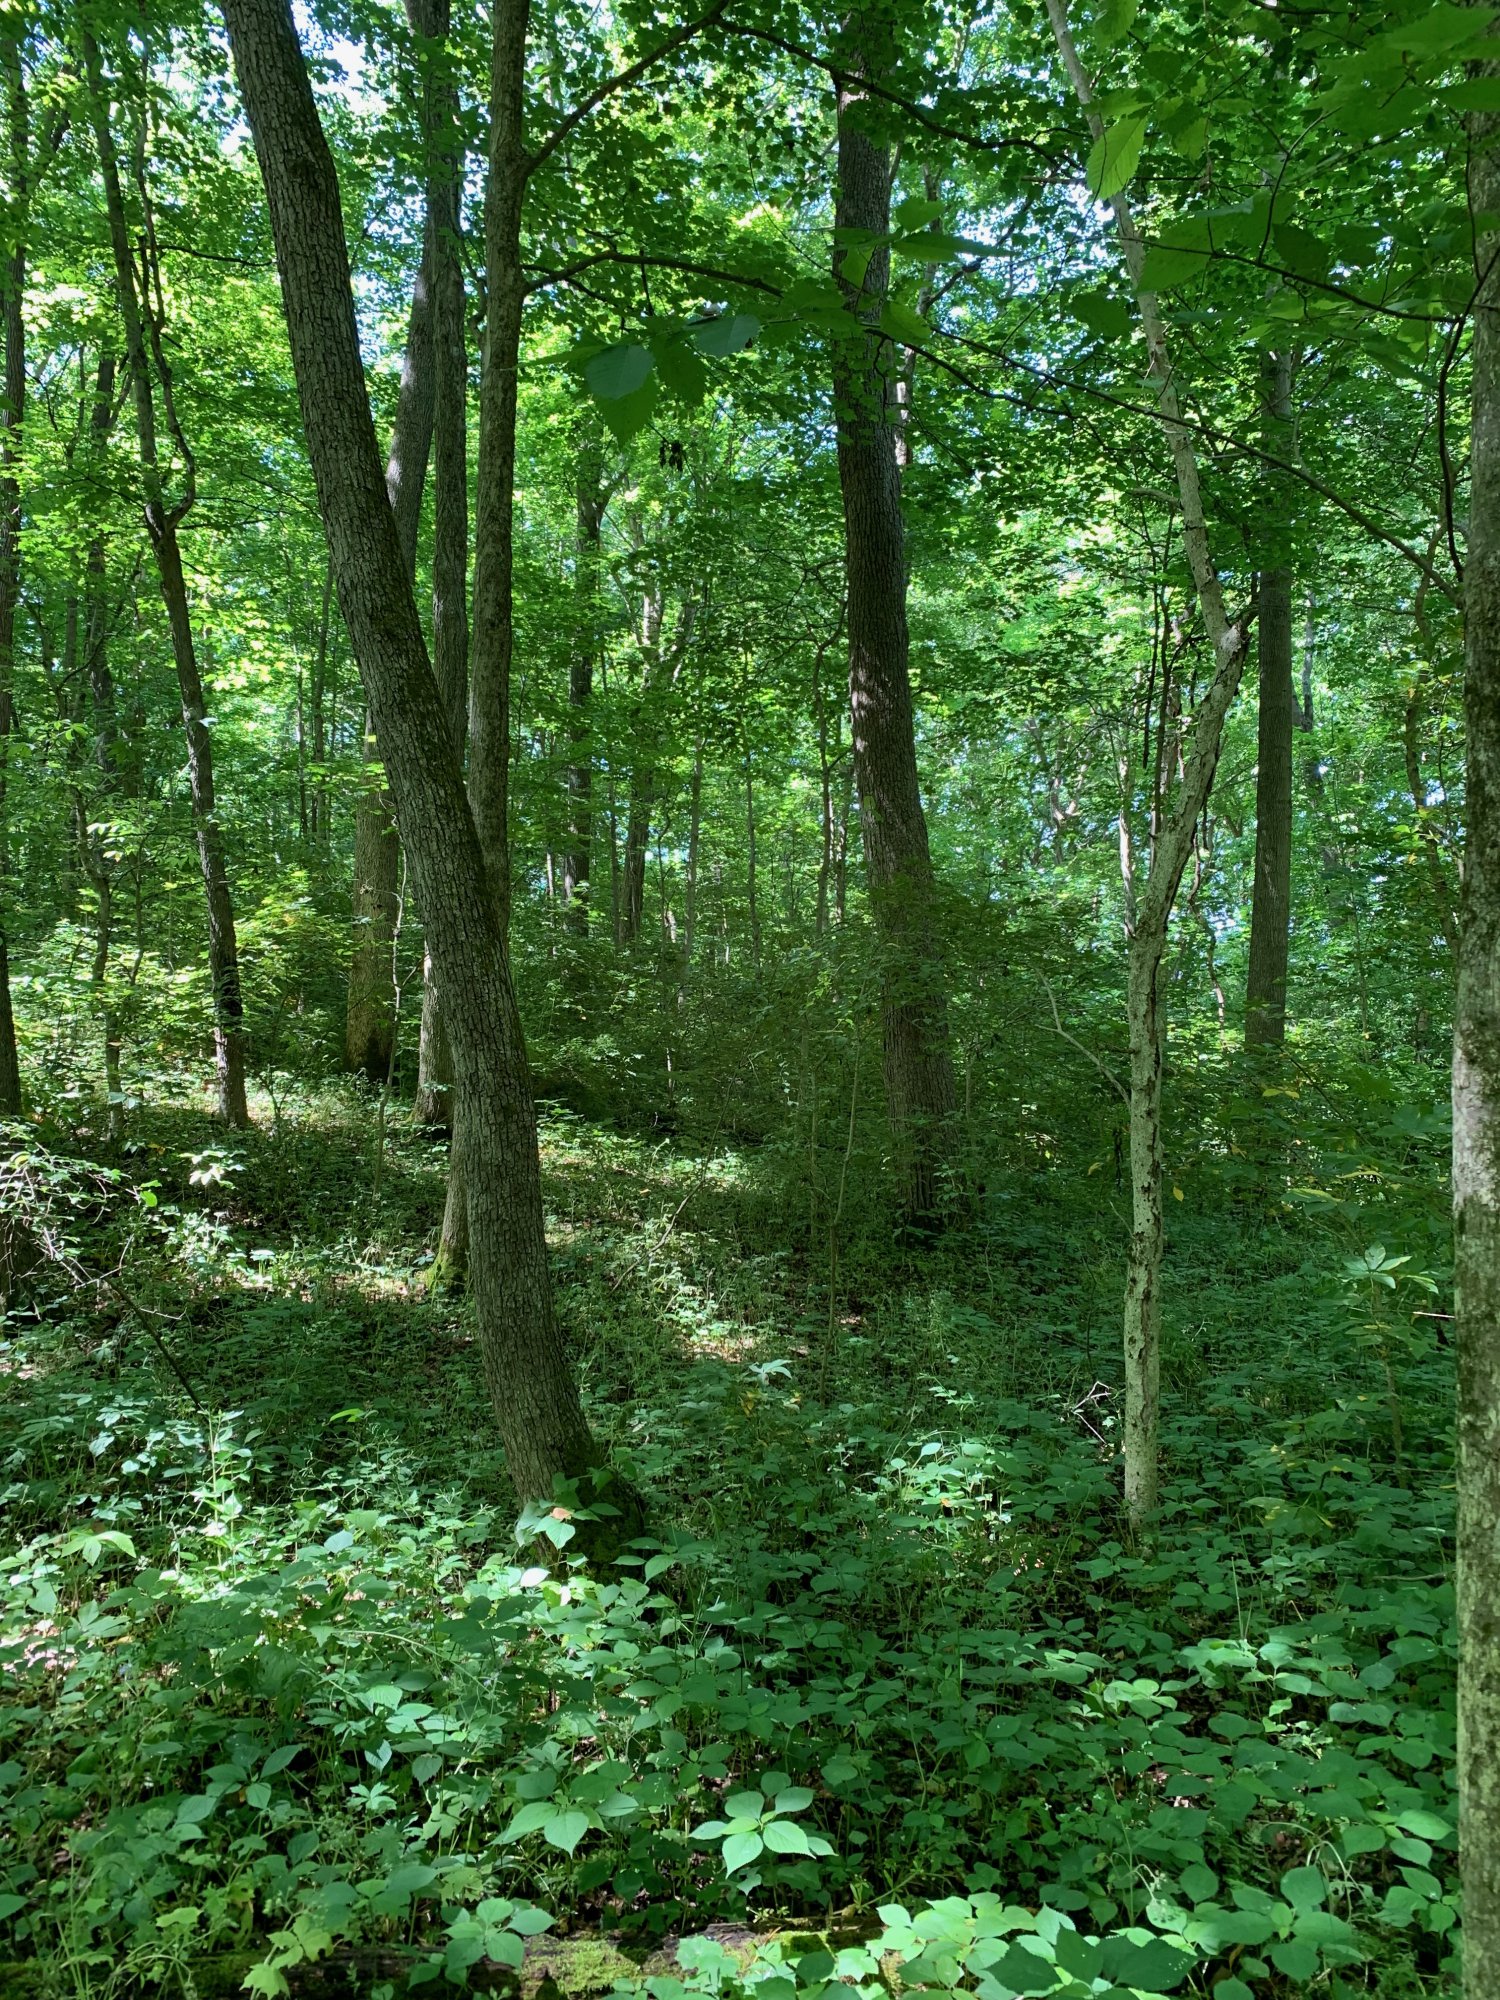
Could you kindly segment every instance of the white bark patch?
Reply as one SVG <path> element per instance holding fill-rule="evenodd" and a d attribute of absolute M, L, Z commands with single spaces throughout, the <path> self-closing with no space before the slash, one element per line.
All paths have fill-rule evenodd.
<path fill-rule="evenodd" d="M 1486 1095 L 1482 1069 L 1469 1061 L 1461 1039 L 1456 1040 L 1453 1071 L 1453 1181 L 1455 1213 L 1460 1213 L 1471 1200 L 1493 1210 L 1500 1206 L 1500 1174 L 1497 1170 L 1495 1140 L 1500 1128 L 1500 1108 L 1491 1104 Z"/>

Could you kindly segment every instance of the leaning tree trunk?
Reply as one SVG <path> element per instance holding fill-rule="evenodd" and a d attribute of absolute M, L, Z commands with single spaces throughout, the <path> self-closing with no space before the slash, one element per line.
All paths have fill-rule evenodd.
<path fill-rule="evenodd" d="M 97 47 L 86 31 L 83 45 L 95 139 L 99 156 L 136 419 L 144 516 L 167 613 L 187 748 L 189 783 L 206 904 L 220 1116 L 233 1128 L 249 1124 L 245 1085 L 243 1015 L 234 914 L 222 833 L 218 818 L 208 713 L 196 650 L 178 530 L 196 498 L 194 462 L 177 418 L 159 318 L 153 318 L 150 297 L 142 301 L 120 183 L 116 150 Z M 183 464 L 185 485 L 181 498 L 169 505 L 165 497 L 156 412 L 157 386 L 171 443 Z M 148 213 L 143 253 L 154 269 L 155 247 Z"/>
<path fill-rule="evenodd" d="M 1456 1006 L 1453 1084 L 1453 1158 L 1458 1376 L 1458 1776 L 1461 1864 L 1464 1900 L 1463 1983 L 1466 2000 L 1487 2000 L 1500 1990 L 1500 273 L 1500 117 L 1474 112 L 1469 121 L 1469 201 L 1474 223 L 1476 267 L 1483 275 L 1474 310 L 1470 519 L 1464 580 L 1467 851 Z M 1500 64 L 1486 64 L 1484 74 L 1500 76 Z"/>
<path fill-rule="evenodd" d="M 484 1368 L 515 1486 L 523 1499 L 547 1499 L 559 1477 L 584 1475 L 600 1464 L 556 1323 L 547 1266 L 534 1107 L 504 937 L 440 692 L 432 673 L 381 472 L 360 356 L 336 175 L 314 102 L 288 0 L 223 0 L 235 65 L 264 178 L 306 439 L 344 614 L 392 780 L 403 840 L 426 923 L 440 997 L 454 1050 L 458 1115 L 470 1168 L 471 1266 Z"/>
<path fill-rule="evenodd" d="M 1165 1022 L 1160 990 L 1161 970 L 1172 910 L 1212 785 L 1225 719 L 1242 677 L 1247 638 L 1243 620 L 1229 620 L 1208 535 L 1193 435 L 1182 417 L 1169 345 L 1156 297 L 1140 284 L 1146 251 L 1130 202 L 1122 192 L 1110 201 L 1125 264 L 1135 291 L 1159 419 L 1172 458 L 1182 511 L 1184 548 L 1214 662 L 1212 677 L 1193 717 L 1191 745 L 1172 809 L 1159 815 L 1147 884 L 1136 891 L 1129 929 L 1130 1134 L 1132 1225 L 1123 1315 L 1125 1391 L 1124 1494 L 1127 1517 L 1135 1532 L 1148 1531 L 1158 1507 L 1161 1286 L 1164 1241 L 1161 1082 Z M 1096 144 L 1103 143 L 1104 125 L 1094 105 L 1092 87 L 1072 41 L 1065 0 L 1048 0 L 1048 12 L 1063 64 Z"/>
<path fill-rule="evenodd" d="M 7 911 L 9 864 L 6 788 L 9 739 L 13 726 L 13 654 L 15 615 L 19 597 L 21 512 L 18 472 L 26 385 L 23 306 L 25 279 L 25 240 L 20 228 L 0 267 L 0 283 L 3 287 L 3 406 L 0 410 L 0 1117 L 19 1118 L 24 1105 L 9 979 Z M 25 204 L 29 163 L 29 122 L 18 20 L 13 19 L 0 38 L 13 201 Z M 0 1261 L 4 1261 L 7 1238 L 0 1223 Z"/>
<path fill-rule="evenodd" d="M 848 249 L 837 252 L 839 285 L 851 310 L 868 330 L 835 342 L 833 371 L 838 463 L 845 522 L 851 729 L 870 904 L 880 948 L 884 1078 L 890 1124 L 899 1160 L 903 1209 L 914 1223 L 935 1221 L 955 1098 L 934 879 L 917 768 L 909 662 L 904 535 L 897 450 L 896 357 L 894 347 L 875 329 L 888 287 L 892 155 L 859 126 L 868 101 L 852 73 L 839 84 L 836 231 L 860 231 L 878 240 L 861 277 L 851 281 Z"/>
<path fill-rule="evenodd" d="M 1246 1046 L 1281 1046 L 1285 1036 L 1290 927 L 1293 734 L 1297 711 L 1293 683 L 1293 575 L 1283 551 L 1275 546 L 1284 534 L 1285 492 L 1282 480 L 1266 481 L 1268 561 L 1260 573 L 1258 620 L 1259 687 L 1255 865 L 1246 998 Z M 1263 400 L 1267 428 L 1282 460 L 1289 456 L 1284 440 L 1292 418 L 1292 353 L 1286 349 L 1264 357 Z"/>
<path fill-rule="evenodd" d="M 367 770 L 356 808 L 353 866 L 353 944 L 345 1023 L 345 1068 L 383 1084 L 392 1071 L 396 1025 L 393 947 L 399 891 L 400 841 L 383 769 Z M 433 235 L 430 214 L 412 299 L 396 414 L 385 478 L 408 580 L 414 581 L 423 491 L 432 443 L 434 419 L 434 366 L 431 292 Z M 367 714 L 362 752 L 367 767 L 384 767 L 378 733 Z"/>

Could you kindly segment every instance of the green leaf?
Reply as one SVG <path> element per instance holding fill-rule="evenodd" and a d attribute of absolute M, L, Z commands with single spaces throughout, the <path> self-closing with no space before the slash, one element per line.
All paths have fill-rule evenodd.
<path fill-rule="evenodd" d="M 806 1854 L 810 1853 L 809 1838 L 804 1829 L 793 1821 L 773 1820 L 766 1824 L 762 1831 L 765 1846 L 770 1852 L 780 1854 Z"/>
<path fill-rule="evenodd" d="M 1103 0 L 1096 23 L 1096 32 L 1101 42 L 1108 47 L 1115 44 L 1125 36 L 1134 22 L 1138 9 L 1138 0 Z"/>
<path fill-rule="evenodd" d="M 697 353 L 685 340 L 671 340 L 654 348 L 658 371 L 664 388 L 691 407 L 701 403 L 707 391 L 709 380 L 708 371 Z M 659 1555 L 646 1564 L 645 1573 L 647 1580 L 669 1566 L 676 1558 Z"/>
<path fill-rule="evenodd" d="M 1319 1907 L 1327 1900 L 1328 1886 L 1320 1870 L 1304 1866 L 1288 1870 L 1281 1879 L 1281 1889 L 1288 1902 L 1301 1911 Z"/>
<path fill-rule="evenodd" d="M 260 1777 L 268 1778 L 278 1774 L 289 1766 L 299 1754 L 302 1746 L 295 1744 L 284 1744 L 271 1751 L 261 1765 Z"/>
<path fill-rule="evenodd" d="M 508 1927 L 523 1936 L 538 1935 L 552 1927 L 555 1920 L 551 1914 L 535 1906 L 522 1904 L 508 1918 Z"/>
<path fill-rule="evenodd" d="M 1208 258 L 1206 252 L 1159 243 L 1148 247 L 1143 261 L 1139 282 L 1142 291 L 1153 293 L 1165 292 L 1201 276 L 1207 268 Z"/>
<path fill-rule="evenodd" d="M 1129 333 L 1132 325 L 1132 315 L 1129 307 L 1122 301 L 1102 291 L 1092 290 L 1072 293 L 1070 299 L 1071 310 L 1094 334 L 1105 339 L 1120 337 Z"/>
<path fill-rule="evenodd" d="M 847 1755 L 838 1753 L 821 1766 L 821 1776 L 830 1787 L 838 1787 L 854 1782 L 860 1775 L 860 1767 Z"/>
<path fill-rule="evenodd" d="M 590 1817 L 581 1811 L 569 1810 L 552 1816 L 542 1829 L 544 1838 L 548 1844 L 571 1855 L 590 1827 Z"/>
<path fill-rule="evenodd" d="M 1179 1880 L 1185 1893 L 1193 1903 L 1205 1902 L 1215 1894 L 1219 1885 L 1219 1879 L 1214 1870 L 1199 1861 L 1191 1864 L 1180 1873 Z"/>
<path fill-rule="evenodd" d="M 1090 191 L 1100 200 L 1107 200 L 1123 190 L 1135 173 L 1146 134 L 1147 120 L 1143 115 L 1124 118 L 1107 130 L 1090 151 L 1086 165 L 1085 178 Z"/>
<path fill-rule="evenodd" d="M 1404 1810 L 1397 1815 L 1397 1823 L 1406 1831 L 1420 1838 L 1432 1841 L 1442 1841 L 1451 1837 L 1453 1830 L 1451 1823 L 1432 1813 L 1421 1809 L 1410 1808 Z"/>
<path fill-rule="evenodd" d="M 724 358 L 742 351 L 752 343 L 760 331 L 761 323 L 756 316 L 747 313 L 724 314 L 714 319 L 700 323 L 691 330 L 691 336 L 699 351 L 714 358 Z"/>
<path fill-rule="evenodd" d="M 626 443 L 648 424 L 653 414 L 658 396 L 658 378 L 654 374 L 630 395 L 603 401 L 598 406 L 606 426 L 619 442 Z M 549 1520 L 543 1524 L 543 1529 L 559 1546 L 576 1532 L 572 1523 Z"/>
<path fill-rule="evenodd" d="M 878 322 L 879 331 L 905 346 L 922 346 L 931 338 L 931 330 L 919 312 L 899 301 L 887 300 L 883 306 Z"/>
<path fill-rule="evenodd" d="M 411 1766 L 412 1776 L 417 1783 L 425 1783 L 441 1771 L 443 1762 L 441 1756 L 429 1753 L 416 1757 Z"/>
<path fill-rule="evenodd" d="M 732 1834 L 725 1840 L 722 1852 L 726 1872 L 733 1873 L 758 1859 L 764 1849 L 765 1844 L 760 1834 L 755 1832 Z"/>
<path fill-rule="evenodd" d="M 1304 1982 L 1312 1979 L 1318 1971 L 1319 1956 L 1315 1946 L 1297 1939 L 1291 1939 L 1271 1945 L 1269 1956 L 1278 1969 L 1293 1981 Z"/>
<path fill-rule="evenodd" d="M 1103 1976 L 1150 1994 L 1170 1993 L 1185 1979 L 1194 1962 L 1190 1955 L 1156 1937 L 1141 1946 L 1127 1938 L 1116 1936 L 1105 1941 L 1101 1966 Z"/>
<path fill-rule="evenodd" d="M 759 1791 L 744 1790 L 729 1795 L 724 1803 L 724 1809 L 733 1819 L 758 1819 L 766 1808 L 765 1799 Z"/>
<path fill-rule="evenodd" d="M 1331 263 L 1331 251 L 1321 240 L 1310 232 L 1293 223 L 1277 223 L 1273 229 L 1273 242 L 1276 253 L 1285 266 L 1297 276 L 1320 281 L 1326 279 Z"/>
<path fill-rule="evenodd" d="M 636 344 L 609 346 L 591 359 L 584 368 L 585 381 L 591 393 L 602 402 L 630 396 L 640 389 L 652 372 L 654 358 L 649 348 Z"/>
<path fill-rule="evenodd" d="M 892 222 L 902 231 L 909 232 L 921 229 L 942 216 L 942 202 L 915 196 L 904 198 L 892 211 Z"/>
<path fill-rule="evenodd" d="M 774 1810 L 780 1814 L 795 1814 L 804 1811 L 813 1804 L 815 1795 L 808 1787 L 794 1786 L 777 1791 L 774 1802 Z"/>
<path fill-rule="evenodd" d="M 408 1862 L 397 1867 L 386 1880 L 380 1893 L 409 1896 L 419 1893 L 437 1879 L 437 1870 L 428 1864 L 419 1862 Z"/>
<path fill-rule="evenodd" d="M 514 1841 L 540 1829 L 556 1816 L 556 1806 L 551 1799 L 543 1799 L 523 1805 L 514 1816 L 501 1836 L 503 1841 Z"/>

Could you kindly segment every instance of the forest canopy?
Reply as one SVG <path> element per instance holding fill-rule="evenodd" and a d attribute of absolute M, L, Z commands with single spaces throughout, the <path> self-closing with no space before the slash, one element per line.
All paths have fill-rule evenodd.
<path fill-rule="evenodd" d="M 886 1994 L 1494 1997 L 1500 1974 L 1500 8 L 1441 0 L 1020 0 L 1000 11 L 927 0 L 529 6 L 528 0 L 0 0 L 0 1670 L 0 1997 L 497 1991 L 642 2000 L 883 2000 Z"/>

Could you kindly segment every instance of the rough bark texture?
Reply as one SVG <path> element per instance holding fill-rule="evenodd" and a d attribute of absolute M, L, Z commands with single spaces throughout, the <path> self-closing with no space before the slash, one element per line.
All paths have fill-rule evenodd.
<path fill-rule="evenodd" d="M 1161 968 L 1172 910 L 1212 783 L 1225 719 L 1242 677 L 1247 635 L 1240 621 L 1229 621 L 1208 535 L 1193 437 L 1183 420 L 1166 331 L 1155 296 L 1141 285 L 1146 250 L 1128 199 L 1121 193 L 1110 204 L 1141 317 L 1148 367 L 1182 505 L 1184 548 L 1214 662 L 1213 675 L 1193 717 L 1191 741 L 1172 809 L 1161 817 L 1153 844 L 1150 874 L 1143 888 L 1135 886 L 1127 983 L 1130 1044 L 1130 1140 L 1132 1231 L 1123 1314 L 1125 1388 L 1124 1493 L 1127 1516 L 1136 1532 L 1147 1531 L 1157 1510 L 1161 1285 L 1164 1235 L 1161 1085 L 1165 1021 L 1160 994 Z M 1089 80 L 1072 41 L 1065 0 L 1048 0 L 1048 13 L 1066 72 L 1096 143 L 1104 134 Z M 1129 881 L 1128 845 L 1122 825 L 1122 861 Z"/>
<path fill-rule="evenodd" d="M 373 773 L 360 792 L 356 808 L 353 866 L 353 942 L 345 1026 L 345 1067 L 363 1074 L 382 1083 L 392 1071 L 396 1022 L 392 946 L 399 894 L 400 843 L 387 782 L 373 782 Z M 423 492 L 432 445 L 434 422 L 434 353 L 432 295 L 432 231 L 429 217 L 410 313 L 397 407 L 385 477 L 408 581 L 414 580 Z M 364 733 L 364 757 L 367 765 L 384 763 L 378 732 L 367 714 Z"/>
<path fill-rule="evenodd" d="M 168 618 L 187 749 L 190 792 L 206 903 L 219 1111 L 229 1126 L 249 1124 L 245 1085 L 243 1017 L 234 916 L 222 831 L 218 820 L 208 713 L 197 655 L 177 528 L 196 497 L 192 460 L 174 415 L 171 380 L 157 323 L 148 323 L 149 299 L 143 310 L 122 195 L 109 105 L 95 43 L 86 33 L 83 41 L 94 130 L 106 200 L 106 210 L 136 418 L 144 516 Z M 183 463 L 184 492 L 169 506 L 164 491 L 156 406 L 159 389 L 171 441 Z"/>
<path fill-rule="evenodd" d="M 453 86 L 437 59 L 430 56 L 424 84 L 424 118 L 429 139 L 428 210 L 433 278 L 434 430 L 433 665 L 455 750 L 461 759 L 467 726 L 468 630 L 467 589 L 468 547 L 467 435 L 468 362 L 460 243 L 462 156 Z M 452 1126 L 452 1057 L 432 978 L 430 953 L 425 961 L 417 1092 L 414 1114 L 419 1123 L 439 1129 Z M 450 19 L 449 0 L 426 0 L 412 10 L 413 24 L 430 43 L 447 38 Z"/>
<path fill-rule="evenodd" d="M 340 600 L 389 769 L 410 867 L 425 918 L 439 994 L 454 1049 L 458 1116 L 470 1169 L 471 1267 L 484 1369 L 516 1488 L 523 1498 L 547 1498 L 557 1475 L 583 1474 L 599 1463 L 554 1318 L 544 1236 L 535 1119 L 520 1023 L 494 897 L 385 492 L 361 364 L 334 166 L 319 121 L 287 0 L 224 0 L 236 68 L 265 181 L 303 421 Z"/>
<path fill-rule="evenodd" d="M 570 663 L 567 729 L 569 749 L 567 773 L 568 835 L 564 863 L 564 897 L 568 927 L 580 936 L 587 934 L 592 836 L 592 744 L 591 729 L 600 551 L 606 500 L 602 477 L 602 460 L 597 438 L 591 436 L 580 451 L 577 475 L 575 553 L 575 625 Z"/>
<path fill-rule="evenodd" d="M 1500 118 L 1476 113 L 1470 119 L 1469 200 L 1476 221 L 1475 266 L 1484 277 L 1474 313 L 1471 492 L 1464 586 L 1467 858 L 1455 1026 L 1453 1090 L 1453 1163 L 1458 1371 L 1458 1785 L 1464 1915 L 1463 1966 L 1465 2000 L 1487 2000 L 1500 1990 L 1500 279 L 1500 233 L 1493 224 L 1500 207 Z"/>
<path fill-rule="evenodd" d="M 833 377 L 838 462 L 845 521 L 851 730 L 870 903 L 881 952 L 883 1063 L 888 1112 L 908 1217 L 925 1224 L 938 1214 L 940 1178 L 955 1100 L 943 967 L 927 829 L 918 780 L 909 663 L 904 536 L 896 447 L 895 350 L 874 329 L 835 344 Z M 890 152 L 859 127 L 864 100 L 857 77 L 839 83 L 836 227 L 888 235 L 892 170 Z M 839 253 L 838 280 L 850 308 L 867 324 L 878 317 L 889 279 L 889 251 L 882 244 L 853 284 Z"/>
<path fill-rule="evenodd" d="M 1280 532 L 1280 481 L 1270 481 L 1266 498 L 1271 559 L 1261 571 L 1258 592 L 1258 653 L 1259 671 L 1255 865 L 1246 998 L 1246 1046 L 1280 1046 L 1285 1036 L 1290 928 L 1293 733 L 1297 710 L 1293 682 L 1293 578 L 1291 568 L 1274 547 Z M 1292 419 L 1292 357 L 1289 350 L 1265 356 L 1262 391 L 1267 431 L 1285 434 Z M 1277 455 L 1288 457 L 1283 441 Z"/>
<path fill-rule="evenodd" d="M 22 306 L 25 280 L 25 239 L 20 228 L 1 268 L 4 358 L 3 406 L 0 410 L 0 1117 L 17 1118 L 23 1109 L 22 1087 L 9 982 L 7 911 L 9 859 L 5 800 L 9 739 L 13 726 L 13 650 L 15 615 L 19 595 L 21 515 L 18 470 L 26 384 Z M 7 26 L 0 38 L 12 199 L 21 208 L 27 199 L 29 124 L 18 26 Z"/>

